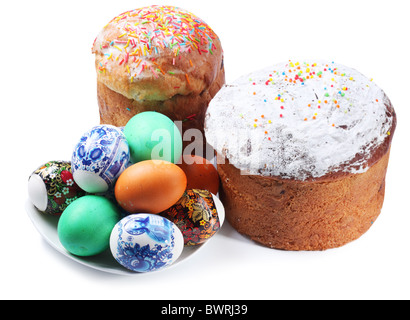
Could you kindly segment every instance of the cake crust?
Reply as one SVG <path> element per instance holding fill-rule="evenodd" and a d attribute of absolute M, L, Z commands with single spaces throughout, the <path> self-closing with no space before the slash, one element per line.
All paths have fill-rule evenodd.
<path fill-rule="evenodd" d="M 220 195 L 225 207 L 227 220 L 240 233 L 247 236 L 254 241 L 268 247 L 277 249 L 299 251 L 325 250 L 342 246 L 358 238 L 368 230 L 380 214 L 384 200 L 385 184 L 385 178 L 389 156 L 388 151 L 365 173 L 348 175 L 343 177 L 329 179 L 325 181 L 300 181 L 248 175 L 242 175 L 239 169 L 228 163 L 218 166 L 218 172 L 221 178 L 221 187 Z"/>
<path fill-rule="evenodd" d="M 157 111 L 167 116 L 174 121 L 182 121 L 183 131 L 193 128 L 199 129 L 203 134 L 204 130 L 204 120 L 206 111 L 209 103 L 216 93 L 218 92 L 225 82 L 225 71 L 223 67 L 219 70 L 215 79 L 208 88 L 198 94 L 192 93 L 188 95 L 176 95 L 169 99 L 162 101 L 139 101 L 130 99 L 119 93 L 110 89 L 103 83 L 97 80 L 97 94 L 100 118 L 100 122 L 106 124 L 111 124 L 119 127 L 125 126 L 129 119 L 140 112 L 149 111 Z"/>

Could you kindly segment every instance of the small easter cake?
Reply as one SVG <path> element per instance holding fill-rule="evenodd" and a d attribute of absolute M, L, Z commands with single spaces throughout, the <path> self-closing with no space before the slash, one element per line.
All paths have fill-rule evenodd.
<path fill-rule="evenodd" d="M 223 50 L 219 38 L 205 22 L 188 11 L 172 6 L 159 6 L 155 5 L 125 12 L 112 19 L 96 37 L 92 50 L 95 55 L 95 64 L 97 72 L 97 91 L 101 123 L 124 126 L 132 116 L 144 111 L 158 111 L 175 121 L 182 121 L 183 132 L 191 128 L 195 128 L 203 132 L 204 118 L 208 103 L 226 81 L 223 60 Z"/>
<path fill-rule="evenodd" d="M 375 83 L 354 69 L 333 62 L 315 61 L 288 61 L 244 76 L 232 83 L 224 86 L 210 103 L 205 120 L 206 139 L 218 153 L 218 171 L 221 178 L 221 198 L 225 206 L 227 219 L 235 229 L 257 242 L 269 247 L 287 250 L 323 250 L 341 246 L 358 238 L 366 232 L 380 214 L 384 199 L 385 179 L 391 144 L 396 125 L 396 114 L 388 97 Z"/>

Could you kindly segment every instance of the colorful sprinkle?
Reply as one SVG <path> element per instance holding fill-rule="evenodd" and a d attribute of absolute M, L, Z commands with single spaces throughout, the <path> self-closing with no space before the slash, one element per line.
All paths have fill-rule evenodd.
<path fill-rule="evenodd" d="M 274 84 L 278 81 L 286 81 L 287 84 L 279 90 L 277 86 L 272 86 L 272 93 L 270 94 L 268 89 L 262 89 L 262 98 L 258 99 L 259 105 L 262 101 L 264 104 L 260 106 L 261 110 L 268 108 L 272 104 L 280 109 L 282 113 L 278 114 L 277 118 L 286 118 L 288 109 L 294 109 L 294 96 L 288 94 L 286 85 L 299 86 L 311 81 L 319 80 L 318 78 L 325 78 L 326 84 L 324 81 L 322 87 L 315 88 L 314 95 L 310 103 L 306 104 L 306 109 L 295 106 L 299 109 L 298 113 L 294 111 L 292 117 L 300 115 L 300 120 L 306 122 L 324 117 L 328 117 L 328 112 L 332 112 L 333 108 L 342 109 L 343 113 L 348 114 L 353 106 L 350 100 L 350 90 L 348 85 L 349 81 L 355 81 L 352 76 L 342 72 L 332 65 L 320 66 L 316 63 L 310 64 L 289 61 L 285 68 L 279 71 L 274 70 L 266 78 L 262 78 L 257 80 L 249 78 L 249 83 L 252 87 L 257 86 Z M 261 134 L 268 134 L 266 128 L 267 124 L 278 123 L 279 120 L 265 120 L 265 115 L 260 115 L 260 118 L 255 119 L 251 118 L 251 124 L 255 128 L 261 128 Z M 336 129 L 344 127 L 330 121 L 328 125 Z M 250 95 L 260 95 L 259 91 L 250 91 Z M 379 98 L 374 100 L 379 103 Z M 293 108 L 288 108 L 288 103 Z M 246 119 L 242 114 L 241 119 Z M 391 133 L 387 131 L 387 136 Z"/>
<path fill-rule="evenodd" d="M 144 70 L 150 70 L 155 77 L 159 77 L 158 73 L 167 74 L 175 74 L 171 71 L 164 71 L 157 67 L 153 67 L 155 55 L 161 54 L 162 51 L 171 49 L 174 53 L 172 60 L 172 65 L 176 65 L 177 61 L 181 60 L 181 53 L 191 54 L 194 52 L 201 54 L 213 54 L 218 49 L 216 45 L 218 38 L 211 28 L 202 20 L 188 12 L 173 6 L 158 6 L 156 5 L 125 12 L 111 20 L 105 27 L 109 25 L 115 25 L 122 33 L 115 39 L 103 39 L 104 35 L 103 31 L 94 42 L 95 49 L 99 47 L 102 51 L 102 63 L 105 63 L 113 58 L 112 53 L 110 55 L 106 54 L 105 50 L 110 50 L 110 47 L 115 48 L 119 54 L 115 60 L 120 61 L 120 65 L 125 64 L 129 64 L 131 69 L 140 69 L 135 71 L 137 75 L 141 74 Z M 191 59 L 187 57 L 191 67 L 195 66 Z M 135 63 L 139 63 L 137 66 L 131 65 Z M 135 59 L 129 59 L 132 55 Z"/>

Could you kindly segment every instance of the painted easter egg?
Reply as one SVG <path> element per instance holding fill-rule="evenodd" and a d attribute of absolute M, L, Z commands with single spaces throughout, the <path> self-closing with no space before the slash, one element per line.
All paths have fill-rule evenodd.
<path fill-rule="evenodd" d="M 30 200 L 39 211 L 49 215 L 58 216 L 62 214 L 69 204 L 80 197 L 84 196 L 85 192 L 76 184 L 73 178 L 71 167 L 71 163 L 66 161 L 49 161 L 38 168 L 31 174 L 28 180 L 28 192 Z"/>
<path fill-rule="evenodd" d="M 148 111 L 137 114 L 129 120 L 124 129 L 124 133 L 129 144 L 130 149 L 131 161 L 135 163 L 146 160 L 163 160 L 174 163 L 178 162 L 182 154 L 182 137 L 178 128 L 170 118 L 160 113 L 151 111 Z"/>
<path fill-rule="evenodd" d="M 160 215 L 175 223 L 182 233 L 184 238 L 184 246 L 192 246 L 202 244 L 214 236 L 221 227 L 224 221 L 225 214 L 222 204 L 218 198 L 207 190 L 189 189 L 183 195 L 177 203 L 165 211 L 160 213 Z"/>
<path fill-rule="evenodd" d="M 181 163 L 177 165 L 186 173 L 187 179 L 187 189 L 196 189 L 207 190 L 215 195 L 218 193 L 219 189 L 220 182 L 219 175 L 214 165 L 208 160 L 204 158 L 197 155 L 184 155 L 181 159 Z"/>
<path fill-rule="evenodd" d="M 130 155 L 127 141 L 121 129 L 110 125 L 99 125 L 94 127 L 83 135 L 74 149 L 71 160 L 73 171 L 73 177 L 77 184 L 84 190 L 90 193 L 97 193 L 106 192 L 115 182 L 119 176 L 125 169 L 129 162 Z"/>
<path fill-rule="evenodd" d="M 167 219 L 158 215 L 140 213 L 142 214 L 132 214 L 120 220 L 115 226 L 112 231 L 110 239 L 110 248 L 114 258 L 123 266 L 128 269 L 135 272 L 148 272 L 160 270 L 176 261 L 183 251 L 184 243 L 182 235 L 180 231 L 176 225 Z"/>
<path fill-rule="evenodd" d="M 125 210 L 130 213 L 151 213 L 156 214 L 170 207 L 179 200 L 186 188 L 187 180 L 183 171 L 176 165 L 167 161 L 157 160 L 147 160 L 136 163 L 129 167 L 121 174 L 116 183 L 115 188 L 115 197 L 119 205 Z"/>
<path fill-rule="evenodd" d="M 112 229 L 120 219 L 119 210 L 111 201 L 104 197 L 95 195 L 86 195 L 71 203 L 66 209 L 61 216 L 58 223 L 57 230 L 59 239 L 64 248 L 72 254 L 79 256 L 91 256 L 99 254 L 109 248 L 109 241 Z"/>

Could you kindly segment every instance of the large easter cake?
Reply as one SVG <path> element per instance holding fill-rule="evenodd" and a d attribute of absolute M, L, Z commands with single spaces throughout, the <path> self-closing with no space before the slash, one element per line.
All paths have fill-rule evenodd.
<path fill-rule="evenodd" d="M 392 139 L 396 125 L 396 115 L 389 99 L 374 82 L 355 70 L 333 62 L 313 61 L 289 61 L 244 76 L 222 88 L 209 105 L 205 122 L 206 139 L 218 153 L 218 169 L 222 182 L 220 193 L 225 206 L 227 219 L 239 232 L 268 247 L 289 250 L 321 250 L 338 247 L 358 238 L 367 231 L 377 218 L 383 205 L 386 173 Z"/>

